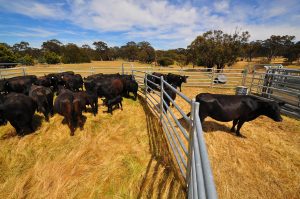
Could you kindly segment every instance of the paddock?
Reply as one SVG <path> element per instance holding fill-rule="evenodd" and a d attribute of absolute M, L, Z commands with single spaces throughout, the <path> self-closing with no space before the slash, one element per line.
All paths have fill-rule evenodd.
<path fill-rule="evenodd" d="M 14 130 L 9 124 L 0 128 L 1 143 L 0 162 L 0 196 L 4 198 L 37 198 L 41 197 L 66 198 L 110 198 L 114 197 L 137 198 L 183 198 L 188 197 L 186 187 L 179 173 L 174 157 L 170 156 L 170 151 L 160 123 L 144 100 L 143 92 L 141 90 L 138 101 L 125 99 L 123 111 L 117 109 L 112 117 L 106 113 L 101 113 L 107 109 L 100 105 L 99 114 L 95 117 L 89 113 L 84 113 L 86 121 L 83 131 L 76 130 L 74 138 L 69 137 L 67 126 L 61 124 L 62 117 L 55 115 L 47 124 L 41 115 L 36 114 L 34 120 L 35 132 L 22 138 L 14 136 Z M 203 125 L 204 135 L 217 191 L 219 198 L 299 198 L 300 164 L 300 152 L 299 148 L 300 138 L 300 124 L 299 120 L 284 116 L 284 122 L 276 123 L 265 117 L 261 117 L 244 125 L 240 132 L 247 138 L 239 138 L 228 131 L 232 123 L 222 123 L 208 118 Z M 182 93 L 191 99 L 197 94 L 204 92 L 228 94 L 235 94 L 235 89 L 217 88 L 183 87 Z M 176 102 L 186 114 L 190 111 L 190 107 L 181 98 L 177 97 Z M 176 109 L 172 108 L 180 121 L 180 115 Z"/>

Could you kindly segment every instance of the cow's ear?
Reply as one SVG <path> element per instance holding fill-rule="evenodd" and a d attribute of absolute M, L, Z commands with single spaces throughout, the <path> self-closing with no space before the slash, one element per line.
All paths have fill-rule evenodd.
<path fill-rule="evenodd" d="M 285 105 L 285 102 L 279 102 L 278 104 L 280 107 Z"/>

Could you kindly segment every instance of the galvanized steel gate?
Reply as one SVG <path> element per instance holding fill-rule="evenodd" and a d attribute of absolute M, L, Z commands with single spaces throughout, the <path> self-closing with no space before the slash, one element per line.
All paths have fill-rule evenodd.
<path fill-rule="evenodd" d="M 159 119 L 162 125 L 165 135 L 167 141 L 172 153 L 172 155 L 176 160 L 178 168 L 186 183 L 188 192 L 188 198 L 200 198 L 215 199 L 217 198 L 217 194 L 210 165 L 207 152 L 201 124 L 199 116 L 199 103 L 192 100 L 187 97 L 182 93 L 177 90 L 164 80 L 163 77 L 158 77 L 143 71 L 137 70 L 133 70 L 132 73 L 140 87 L 148 105 L 153 112 Z M 166 89 L 170 89 L 187 104 L 191 113 L 190 117 L 188 117 L 179 105 L 167 94 Z M 164 100 L 164 96 L 167 97 L 174 106 L 174 111 L 169 107 Z M 149 76 L 160 80 L 160 85 L 157 84 L 148 79 Z M 154 89 L 148 86 L 150 83 L 159 89 Z M 182 120 L 188 124 L 187 129 L 182 124 Z M 164 106 L 168 108 L 165 112 Z"/>

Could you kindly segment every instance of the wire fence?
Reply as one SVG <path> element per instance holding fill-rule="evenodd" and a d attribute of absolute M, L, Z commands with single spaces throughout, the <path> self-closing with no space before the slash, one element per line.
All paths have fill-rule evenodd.
<path fill-rule="evenodd" d="M 137 70 L 133 70 L 133 75 L 141 88 L 140 92 L 144 94 L 147 104 L 160 121 L 162 125 L 168 145 L 181 175 L 184 179 L 188 190 L 188 198 L 206 198 L 213 199 L 217 198 L 217 194 L 209 161 L 202 129 L 199 116 L 199 103 L 190 99 L 173 87 L 161 77 L 158 77 L 144 71 Z M 170 91 L 176 93 L 176 97 L 181 98 L 188 106 L 188 110 L 183 110 L 169 94 Z M 175 107 L 172 109 L 167 102 L 168 100 Z M 186 111 L 192 112 L 190 116 L 187 116 Z M 153 82 L 153 79 L 160 80 Z M 159 84 L 154 82 L 160 82 Z"/>

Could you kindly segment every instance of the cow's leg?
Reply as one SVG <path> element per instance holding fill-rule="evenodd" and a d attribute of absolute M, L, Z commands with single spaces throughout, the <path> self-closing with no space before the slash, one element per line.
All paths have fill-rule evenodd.
<path fill-rule="evenodd" d="M 242 126 L 245 122 L 246 121 L 239 121 L 237 127 L 236 134 L 237 136 L 241 136 L 240 131 L 240 130 Z"/>
<path fill-rule="evenodd" d="M 137 92 L 135 92 L 134 95 L 134 100 L 138 99 L 137 98 Z"/>
<path fill-rule="evenodd" d="M 75 128 L 74 129 L 73 124 L 72 117 L 65 117 L 65 119 L 67 122 L 68 126 L 70 130 L 70 135 L 73 136 L 74 136 Z"/>
<path fill-rule="evenodd" d="M 181 85 L 179 87 L 180 89 L 180 93 L 182 90 L 181 89 Z"/>
<path fill-rule="evenodd" d="M 48 111 L 44 111 L 43 114 L 45 118 L 45 121 L 48 122 L 49 122 L 49 116 Z"/>
<path fill-rule="evenodd" d="M 234 119 L 236 120 L 233 120 L 233 125 L 230 131 L 233 132 L 235 132 L 235 127 L 238 122 L 238 119 Z"/>
<path fill-rule="evenodd" d="M 122 102 L 120 102 L 121 110 L 123 110 L 122 106 Z"/>
<path fill-rule="evenodd" d="M 85 129 L 83 128 L 84 126 L 83 119 L 82 115 L 79 115 L 77 119 L 79 127 L 80 127 L 80 131 L 81 130 Z"/>
<path fill-rule="evenodd" d="M 98 104 L 96 100 L 94 103 L 94 110 L 95 110 L 94 114 L 95 116 L 98 112 Z"/>

